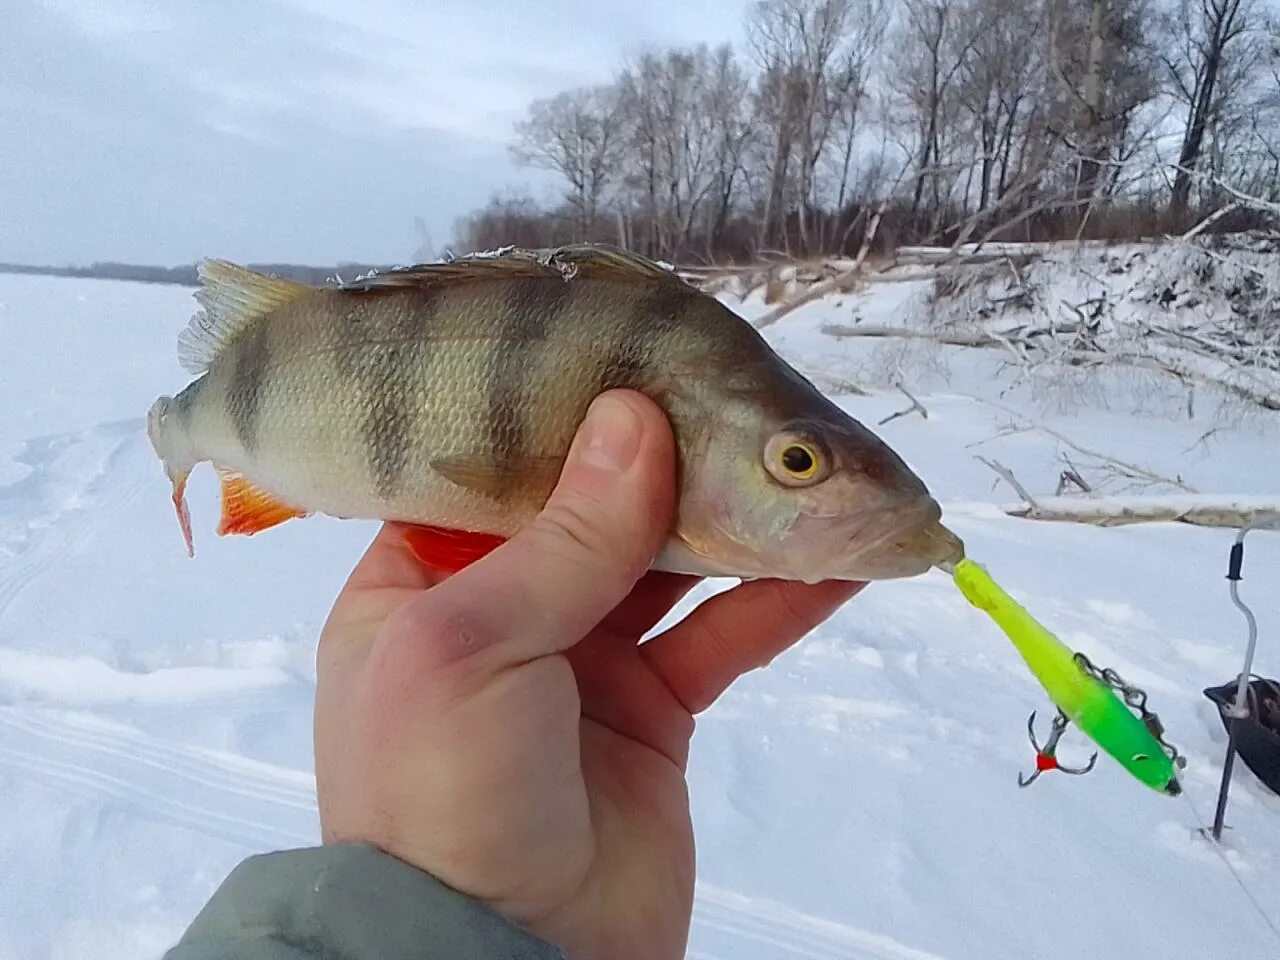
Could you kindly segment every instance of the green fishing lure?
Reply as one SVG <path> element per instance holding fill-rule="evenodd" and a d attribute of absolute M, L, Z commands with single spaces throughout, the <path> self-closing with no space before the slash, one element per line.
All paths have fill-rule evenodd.
<path fill-rule="evenodd" d="M 1096 669 L 1082 654 L 1074 653 L 1012 598 L 980 566 L 965 557 L 948 570 L 965 598 L 973 605 L 987 613 L 1006 634 L 1058 708 L 1051 738 L 1043 748 L 1035 741 L 1033 712 L 1028 726 L 1032 743 L 1037 752 L 1037 769 L 1030 778 L 1018 780 L 1025 787 L 1048 769 L 1080 774 L 1091 770 L 1097 754 L 1083 770 L 1062 767 L 1055 757 L 1056 742 L 1071 721 L 1140 782 L 1164 794 L 1177 797 L 1181 790 L 1176 771 L 1184 763 L 1174 748 L 1165 742 L 1158 717 L 1145 708 L 1145 694 L 1125 684 L 1113 671 Z M 1133 714 L 1130 704 L 1140 710 L 1141 716 Z M 1117 688 L 1125 694 L 1124 701 L 1116 694 Z"/>

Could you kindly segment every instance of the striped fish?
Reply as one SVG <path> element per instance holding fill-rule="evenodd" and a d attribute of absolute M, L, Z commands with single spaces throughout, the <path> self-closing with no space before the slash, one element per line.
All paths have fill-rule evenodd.
<path fill-rule="evenodd" d="M 251 534 L 309 513 L 410 523 L 411 543 L 424 560 L 455 570 L 512 535 L 541 508 L 555 484 L 574 434 L 596 394 L 618 386 L 642 391 L 665 409 L 677 440 L 680 498 L 671 535 L 654 568 L 697 574 L 806 580 L 877 579 L 915 575 L 962 551 L 958 540 L 938 524 L 940 509 L 918 476 L 880 439 L 837 407 L 775 353 L 746 321 L 660 264 L 606 247 L 574 246 L 543 251 L 516 250 L 400 269 L 340 285 L 316 287 L 262 275 L 220 260 L 202 263 L 198 312 L 178 341 L 180 361 L 197 378 L 176 396 L 156 399 L 148 415 L 148 435 L 173 485 L 173 499 L 189 554 L 194 551 L 183 487 L 193 467 L 211 461 L 223 482 L 219 534 Z"/>

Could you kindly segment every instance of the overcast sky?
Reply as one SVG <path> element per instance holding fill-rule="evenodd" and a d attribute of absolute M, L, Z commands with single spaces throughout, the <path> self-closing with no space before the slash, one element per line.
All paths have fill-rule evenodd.
<path fill-rule="evenodd" d="M 548 184 L 545 175 L 515 167 L 507 153 L 512 127 L 530 100 L 576 85 L 607 80 L 624 55 L 651 46 L 740 40 L 746 0 L 358 0 L 0 0 L 0 261 L 64 264 L 107 259 L 172 265 L 211 255 L 241 260 L 328 263 L 343 261 L 404 262 L 420 245 L 413 219 L 423 217 L 437 249 L 452 241 L 454 219 L 483 203 L 494 189 Z"/>

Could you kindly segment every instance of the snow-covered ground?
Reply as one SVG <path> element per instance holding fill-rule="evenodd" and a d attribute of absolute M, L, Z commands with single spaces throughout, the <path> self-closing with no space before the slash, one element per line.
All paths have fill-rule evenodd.
<path fill-rule="evenodd" d="M 929 482 L 972 555 L 1067 642 L 1143 687 L 1188 761 L 1183 798 L 1169 799 L 1138 785 L 1105 756 L 1089 777 L 1048 776 L 1024 792 L 1015 780 L 1033 761 L 1024 726 L 1033 708 L 1047 725 L 1049 704 L 1006 640 L 939 574 L 873 586 L 772 666 L 745 678 L 699 722 L 690 769 L 701 878 L 689 956 L 698 960 L 1075 960 L 1082 956 L 1209 960 L 1280 955 L 1280 802 L 1238 766 L 1224 849 L 1197 834 L 1211 820 L 1225 737 L 1202 688 L 1231 680 L 1239 666 L 1245 630 L 1223 580 L 1233 532 L 1169 524 L 1106 529 L 1011 519 L 998 506 L 1017 499 L 976 456 L 1007 465 L 1034 494 L 1053 494 L 1067 455 L 1091 484 L 1132 495 L 1136 485 L 1040 428 L 1209 494 L 1280 495 L 1280 414 L 1187 408 L 1185 390 L 1126 374 L 1016 379 L 999 352 L 825 337 L 823 323 L 906 322 L 928 308 L 925 282 L 884 285 L 808 306 L 766 330 L 778 348 L 870 426 L 908 404 L 889 384 L 898 376 L 929 410 L 877 428 Z M 145 439 L 144 414 L 154 397 L 184 384 L 174 342 L 191 311 L 190 289 L 100 281 L 0 275 L 0 942 L 0 960 L 156 957 L 173 941 L 231 867 L 247 854 L 317 841 L 310 743 L 315 633 L 373 525 L 313 518 L 250 539 L 216 539 L 216 487 L 208 469 L 190 483 L 197 558 L 185 557 L 162 474 Z M 1280 534 L 1255 533 L 1249 541 L 1243 590 L 1263 625 L 1257 670 L 1280 675 Z M 1067 763 L 1087 757 L 1089 743 L 1072 731 L 1061 750 Z M 869 397 L 847 392 L 850 381 L 876 387 Z M 750 317 L 768 308 L 728 299 Z"/>

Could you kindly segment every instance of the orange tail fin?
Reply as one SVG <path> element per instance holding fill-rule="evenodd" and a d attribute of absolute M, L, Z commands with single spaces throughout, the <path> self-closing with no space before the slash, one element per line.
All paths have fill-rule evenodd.
<path fill-rule="evenodd" d="M 503 543 L 507 539 L 496 535 L 453 530 L 431 526 L 413 525 L 404 530 L 404 539 L 416 558 L 426 566 L 449 573 L 455 573 L 481 558 Z"/>
<path fill-rule="evenodd" d="M 254 485 L 242 475 L 222 468 L 216 468 L 222 482 L 222 513 L 217 533 L 221 535 L 236 534 L 252 535 L 296 517 L 306 516 L 306 512 L 283 503 Z"/>

